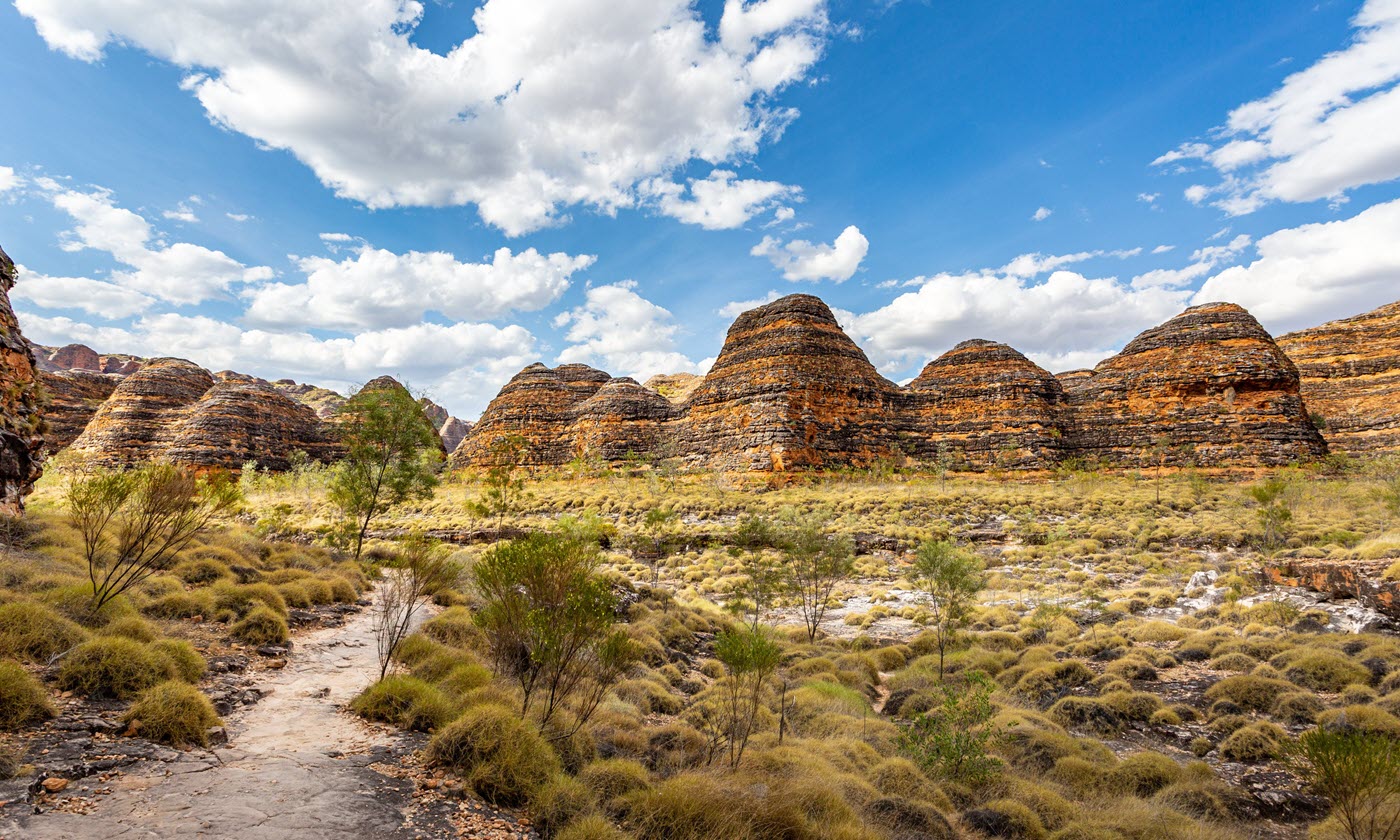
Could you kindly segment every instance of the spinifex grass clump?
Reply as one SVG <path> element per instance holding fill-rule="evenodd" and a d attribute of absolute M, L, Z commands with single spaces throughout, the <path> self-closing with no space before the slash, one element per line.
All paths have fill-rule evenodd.
<path fill-rule="evenodd" d="M 53 717 L 55 711 L 42 684 L 17 662 L 0 659 L 0 731 L 9 731 Z"/>
<path fill-rule="evenodd" d="M 198 689 L 180 681 L 166 681 L 144 692 L 123 717 L 142 738 L 174 746 L 208 746 L 208 730 L 221 722 L 208 699 Z"/>

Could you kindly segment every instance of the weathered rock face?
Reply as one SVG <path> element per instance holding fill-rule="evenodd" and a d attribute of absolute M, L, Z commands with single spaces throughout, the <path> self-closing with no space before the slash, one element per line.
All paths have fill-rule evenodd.
<path fill-rule="evenodd" d="M 643 456 L 658 452 L 666 433 L 665 425 L 676 416 L 676 411 L 666 399 L 629 378 L 615 378 L 608 381 L 592 396 L 578 406 L 567 433 L 575 450 L 586 457 L 596 457 L 606 461 L 619 461 L 631 456 Z"/>
<path fill-rule="evenodd" d="M 492 447 L 501 439 L 519 435 L 525 447 L 519 461 L 529 465 L 557 465 L 567 463 L 579 455 L 569 430 L 581 406 L 611 379 L 607 374 L 585 365 L 567 364 L 551 369 L 540 363 L 533 363 L 514 376 L 490 403 L 470 432 L 453 453 L 453 463 L 461 466 L 490 464 L 493 458 Z"/>
<path fill-rule="evenodd" d="M 1097 365 L 1091 378 L 1067 391 L 1073 415 L 1069 452 L 1100 458 L 1112 465 L 1139 466 L 1194 463 L 1204 466 L 1236 466 L 1280 465 L 1324 455 L 1327 447 L 1309 420 L 1300 396 L 1298 370 L 1255 319 L 1235 304 L 1214 303 L 1194 307 L 1161 325 L 1143 332 L 1117 355 Z"/>
<path fill-rule="evenodd" d="M 47 453 L 54 454 L 68 446 L 80 435 L 91 419 L 119 385 L 124 377 L 118 374 L 105 374 L 82 369 L 40 372 L 40 380 L 50 398 L 43 411 L 50 429 L 44 438 Z"/>
<path fill-rule="evenodd" d="M 1000 343 L 977 339 L 966 341 L 929 363 L 909 386 L 907 447 L 916 458 L 928 461 L 939 459 L 953 467 L 1047 468 L 1060 460 L 1064 449 L 1067 420 L 1067 398 L 1059 380 L 1012 348 Z"/>
<path fill-rule="evenodd" d="M 215 383 L 209 372 L 189 361 L 171 358 L 157 358 L 149 361 L 141 370 L 122 381 L 69 448 L 74 454 L 92 463 L 105 466 L 127 466 L 157 457 L 160 453 L 158 442 L 175 423 L 182 411 L 195 404 Z"/>
<path fill-rule="evenodd" d="M 23 512 L 24 499 L 42 473 L 44 423 L 41 412 L 41 394 L 34 356 L 22 335 L 8 295 L 16 280 L 15 266 L 8 256 L 0 249 L 0 510 L 13 515 Z"/>
<path fill-rule="evenodd" d="M 1325 423 L 1322 433 L 1333 451 L 1357 455 L 1400 451 L 1400 301 L 1363 314 L 1283 336 L 1277 342 L 1299 368 L 1302 396 L 1309 412 L 1321 416 Z"/>
<path fill-rule="evenodd" d="M 471 431 L 474 424 L 468 421 L 464 421 L 451 415 L 439 430 L 445 448 L 449 453 L 455 452 L 462 441 Z"/>
<path fill-rule="evenodd" d="M 308 384 L 302 384 L 289 379 L 280 379 L 272 383 L 273 387 L 290 397 L 310 407 L 322 420 L 331 420 L 336 412 L 346 402 L 346 397 L 332 390 Z"/>
<path fill-rule="evenodd" d="M 659 374 L 651 377 L 643 384 L 645 388 L 656 392 L 673 404 L 680 404 L 685 402 L 694 391 L 703 381 L 703 377 L 692 373 L 678 373 L 676 374 Z"/>
<path fill-rule="evenodd" d="M 145 360 L 138 357 L 122 354 L 100 354 L 91 348 L 81 344 L 72 344 L 57 348 L 31 344 L 40 370 L 47 372 L 78 370 L 101 373 L 128 375 L 140 369 Z"/>
<path fill-rule="evenodd" d="M 1066 393 L 1078 390 L 1087 386 L 1093 376 L 1093 370 L 1087 369 L 1076 369 L 1055 374 L 1056 379 Z"/>
<path fill-rule="evenodd" d="M 1353 597 L 1363 604 L 1395 620 L 1400 620 L 1400 581 L 1387 581 L 1382 576 L 1394 559 L 1374 561 L 1291 560 L 1266 562 L 1261 569 L 1265 578 L 1278 585 L 1304 588 L 1338 597 Z"/>
<path fill-rule="evenodd" d="M 139 371 L 125 378 L 105 401 L 70 447 L 74 454 L 94 464 L 109 466 L 127 466 L 158 458 L 199 468 L 237 469 L 250 460 L 267 469 L 287 469 L 293 452 L 301 449 L 313 458 L 324 460 L 334 456 L 334 446 L 325 426 L 310 409 L 257 378 L 224 374 L 219 382 L 205 369 L 183 359 L 151 359 Z"/>
<path fill-rule="evenodd" d="M 841 329 L 827 305 L 815 296 L 794 294 L 741 314 L 731 327 L 716 363 L 685 403 L 686 418 L 678 428 L 678 448 L 695 463 L 714 468 L 734 470 L 765 470 L 865 464 L 895 454 L 903 400 L 899 388 L 879 375 L 860 349 Z"/>
<path fill-rule="evenodd" d="M 212 386 L 197 401 L 181 412 L 153 444 L 159 456 L 176 463 L 235 470 L 252 461 L 261 469 L 280 471 L 292 467 L 292 453 L 302 451 L 313 460 L 330 461 L 338 452 L 326 426 L 309 407 L 294 400 L 266 382 L 254 378 L 226 377 Z"/>

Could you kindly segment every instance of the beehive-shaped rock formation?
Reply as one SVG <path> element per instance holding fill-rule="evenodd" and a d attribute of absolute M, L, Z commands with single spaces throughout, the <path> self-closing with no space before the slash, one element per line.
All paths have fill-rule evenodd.
<path fill-rule="evenodd" d="M 1277 342 L 1299 368 L 1301 391 L 1307 410 L 1323 420 L 1323 435 L 1333 451 L 1357 455 L 1400 451 L 1400 301 L 1363 314 L 1283 336 Z"/>
<path fill-rule="evenodd" d="M 84 369 L 40 372 L 40 380 L 49 396 L 44 412 L 49 428 L 45 436 L 45 449 L 52 455 L 68 446 L 80 435 L 91 419 L 115 390 L 124 377 L 118 374 L 99 373 Z"/>
<path fill-rule="evenodd" d="M 841 329 L 826 303 L 813 296 L 797 293 L 741 314 L 730 328 L 717 361 L 685 403 L 686 418 L 679 433 L 679 447 L 693 463 L 728 470 L 766 470 L 866 464 L 895 454 L 902 402 L 900 389 L 877 373 L 861 349 Z"/>
<path fill-rule="evenodd" d="M 1067 399 L 1059 380 L 1012 348 L 997 342 L 976 339 L 962 342 L 927 365 L 909 387 L 907 447 L 916 458 L 928 461 L 940 459 L 951 466 L 1042 469 L 1054 465 L 1061 457 L 1065 442 Z"/>
<path fill-rule="evenodd" d="M 491 402 L 452 456 L 455 465 L 489 465 L 495 457 L 492 450 L 502 439 L 518 437 L 523 445 L 519 461 L 529 465 L 557 465 L 566 463 L 579 456 L 569 431 L 580 407 L 611 379 L 608 374 L 583 364 L 565 364 L 552 369 L 535 362 L 516 374 Z"/>
<path fill-rule="evenodd" d="M 664 397 L 640 385 L 633 378 L 613 378 L 575 409 L 575 418 L 568 428 L 568 437 L 576 452 L 588 457 L 596 457 L 606 461 L 619 461 L 631 456 L 644 456 L 656 452 L 661 445 L 666 432 L 665 424 L 676 416 L 674 409 Z"/>
<path fill-rule="evenodd" d="M 237 469 L 249 461 L 270 469 L 286 469 L 293 451 L 300 450 L 319 460 L 333 457 L 334 448 L 325 426 L 310 409 L 257 378 L 226 374 L 218 382 L 209 372 L 191 362 L 179 359 L 153 359 L 120 383 L 71 446 L 73 452 L 88 462 L 108 466 L 129 466 L 156 459 L 201 468 Z"/>
<path fill-rule="evenodd" d="M 13 515 L 22 512 L 25 498 L 41 475 L 44 443 L 41 391 L 38 380 L 34 355 L 21 333 L 18 322 L 9 300 L 9 292 L 15 283 L 17 274 L 14 262 L 0 249 L 0 511 Z"/>
<path fill-rule="evenodd" d="M 1123 351 L 1099 364 L 1087 381 L 1068 391 L 1074 416 L 1070 447 L 1079 454 L 1096 457 L 1113 466 L 1147 466 L 1159 463 L 1211 466 L 1281 465 L 1325 454 L 1325 443 L 1308 418 L 1299 391 L 1298 370 L 1265 330 L 1244 308 L 1224 302 L 1192 307 L 1163 324 L 1139 334 Z"/>
<path fill-rule="evenodd" d="M 176 463 L 236 470 L 251 462 L 261 469 L 279 471 L 290 468 L 292 453 L 300 450 L 314 460 L 329 461 L 335 457 L 336 449 L 326 426 L 309 407 L 290 398 L 268 383 L 252 378 L 226 377 L 212 386 L 195 402 L 172 418 L 172 423 L 152 444 L 159 456 Z"/>

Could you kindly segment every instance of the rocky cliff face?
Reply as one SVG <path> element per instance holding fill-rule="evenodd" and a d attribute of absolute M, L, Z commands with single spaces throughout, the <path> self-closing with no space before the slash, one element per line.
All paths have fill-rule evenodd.
<path fill-rule="evenodd" d="M 897 453 L 897 434 L 901 420 L 902 396 L 898 387 L 878 374 L 859 347 L 842 331 L 828 307 L 818 297 L 794 294 L 741 314 L 731 327 L 715 364 L 684 404 L 685 417 L 677 429 L 677 447 L 692 463 L 727 470 L 776 470 L 868 463 Z"/>
<path fill-rule="evenodd" d="M 446 451 L 450 453 L 455 452 L 461 443 L 471 431 L 474 425 L 471 421 L 464 421 L 452 415 L 439 430 Z"/>
<path fill-rule="evenodd" d="M 957 467 L 1045 468 L 1060 460 L 1066 445 L 1067 398 L 1059 380 L 1007 345 L 984 340 L 967 340 L 928 364 L 917 378 L 910 383 L 905 441 L 910 454 L 924 461 L 943 459 L 943 463 Z"/>
<path fill-rule="evenodd" d="M 1400 301 L 1358 316 L 1282 336 L 1277 342 L 1298 367 L 1301 379 L 1301 392 L 1308 411 L 1324 421 L 1323 435 L 1333 451 L 1357 455 L 1400 451 Z"/>
<path fill-rule="evenodd" d="M 1114 465 L 1151 466 L 1162 460 L 1167 464 L 1213 466 L 1281 465 L 1325 455 L 1326 445 L 1308 418 L 1300 395 L 1297 369 L 1257 321 L 1242 308 L 1225 302 L 1197 306 L 1139 335 L 1117 355 L 1097 365 L 1091 378 L 1067 391 L 1073 413 L 1070 450 Z"/>
<path fill-rule="evenodd" d="M 206 370 L 184 359 L 150 359 L 140 370 L 121 381 L 70 446 L 73 453 L 91 463 L 107 466 L 127 466 L 158 458 L 195 467 L 237 469 L 250 460 L 267 469 L 286 469 L 293 451 L 302 450 L 313 458 L 326 459 L 334 456 L 334 447 L 326 428 L 310 409 L 257 378 L 225 374 L 218 380 Z"/>
<path fill-rule="evenodd" d="M 40 372 L 40 380 L 49 397 L 44 413 L 49 426 L 45 442 L 46 451 L 51 455 L 72 444 L 85 428 L 91 419 L 115 390 L 124 377 L 120 375 L 99 373 L 83 369 Z"/>
<path fill-rule="evenodd" d="M 684 403 L 694 391 L 703 381 L 703 377 L 695 374 L 687 373 L 659 374 L 647 379 L 643 386 L 648 389 L 654 391 L 674 404 Z"/>
<path fill-rule="evenodd" d="M 101 354 L 86 345 L 78 344 L 72 344 L 57 348 L 31 344 L 39 369 L 45 372 L 56 372 L 76 370 L 109 374 L 128 375 L 140 369 L 145 360 L 138 357 L 122 354 Z"/>
<path fill-rule="evenodd" d="M 644 456 L 658 453 L 666 436 L 666 424 L 676 416 L 676 411 L 666 399 L 629 378 L 616 378 L 610 380 L 591 396 L 577 407 L 573 421 L 567 429 L 568 438 L 578 452 L 607 461 L 619 461 L 631 456 Z"/>
<path fill-rule="evenodd" d="M 0 249 L 0 511 L 14 515 L 23 512 L 24 499 L 42 473 L 42 467 L 45 425 L 41 414 L 42 400 L 34 356 L 23 336 L 9 300 L 9 292 L 16 280 L 15 266 L 8 256 Z"/>
<path fill-rule="evenodd" d="M 308 384 L 302 384 L 290 379 L 279 379 L 272 383 L 273 387 L 290 397 L 308 406 L 323 420 L 331 420 L 337 411 L 347 400 L 343 395 L 331 390 Z"/>

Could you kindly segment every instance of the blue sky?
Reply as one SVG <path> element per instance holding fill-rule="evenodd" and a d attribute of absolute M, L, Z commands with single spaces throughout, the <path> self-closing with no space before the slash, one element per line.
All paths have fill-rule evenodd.
<path fill-rule="evenodd" d="M 466 417 L 474 417 L 509 376 L 529 362 L 583 361 L 622 376 L 706 369 L 735 313 L 754 302 L 800 290 L 824 297 L 884 374 L 901 381 L 961 339 L 1005 340 L 1052 370 L 1093 365 L 1143 329 L 1207 298 L 1239 301 L 1276 333 L 1354 314 L 1400 297 L 1400 2 L 956 2 L 572 0 L 457 2 L 250 0 L 234 11 L 215 1 L 18 0 L 0 8 L 0 243 L 24 269 L 14 297 L 26 334 L 43 343 L 85 342 L 102 351 L 185 356 L 207 366 L 346 387 L 391 372 Z"/>

